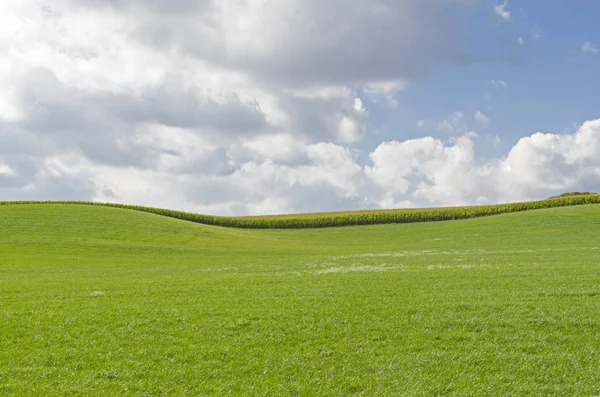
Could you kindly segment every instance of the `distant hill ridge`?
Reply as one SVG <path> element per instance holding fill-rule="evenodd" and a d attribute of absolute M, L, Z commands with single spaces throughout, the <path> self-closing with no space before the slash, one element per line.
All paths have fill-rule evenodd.
<path fill-rule="evenodd" d="M 593 204 L 600 204 L 600 194 L 584 192 L 571 192 L 543 200 L 491 205 L 463 207 L 429 208 L 377 210 L 281 215 L 245 217 L 234 217 L 199 214 L 142 206 L 111 203 L 86 202 L 82 201 L 3 201 L 0 205 L 53 204 L 65 204 L 103 206 L 140 211 L 202 224 L 236 228 L 259 229 L 290 229 L 313 228 L 402 223 L 428 222 L 467 219 L 516 212 L 549 208 Z"/>
<path fill-rule="evenodd" d="M 589 192 L 568 192 L 557 196 L 553 196 L 549 198 L 556 198 L 567 197 L 578 196 L 592 195 L 596 195 L 599 193 Z"/>

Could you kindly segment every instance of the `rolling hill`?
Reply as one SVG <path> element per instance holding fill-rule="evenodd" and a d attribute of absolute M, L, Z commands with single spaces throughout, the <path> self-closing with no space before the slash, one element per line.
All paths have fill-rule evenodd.
<path fill-rule="evenodd" d="M 24 204 L 0 204 L 0 395 L 175 395 L 312 396 L 316 395 L 415 396 L 600 395 L 600 206 L 593 204 L 534 210 L 472 219 L 419 223 L 300 229 L 235 229 L 196 223 L 127 208 L 52 203 Z"/>

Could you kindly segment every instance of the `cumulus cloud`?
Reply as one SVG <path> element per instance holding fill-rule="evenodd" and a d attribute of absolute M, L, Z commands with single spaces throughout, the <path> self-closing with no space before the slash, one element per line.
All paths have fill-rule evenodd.
<path fill-rule="evenodd" d="M 220 1 L 202 1 L 182 0 L 175 2 L 150 1 L 110 2 L 87 0 L 81 3 L 105 11 L 109 7 L 130 19 L 132 33 L 144 43 L 172 54 L 192 55 L 218 67 L 245 72 L 268 84 L 302 87 L 309 86 L 394 83 L 402 84 L 403 80 L 410 79 L 441 62 L 452 61 L 460 47 L 460 32 L 445 12 L 448 7 L 462 1 L 442 0 L 365 1 L 353 0 L 323 2 L 316 0 L 297 0 L 281 2 L 276 0 Z"/>
<path fill-rule="evenodd" d="M 302 201 L 288 199 L 292 194 L 324 209 L 326 200 L 353 200 L 357 196 L 356 165 L 348 146 L 364 138 L 369 117 L 360 95 L 393 103 L 394 94 L 419 77 L 442 65 L 461 62 L 466 48 L 460 21 L 446 12 L 447 8 L 462 4 L 462 0 L 342 1 L 276 1 L 146 0 L 118 1 L 27 0 L 0 3 L 3 23 L 0 29 L 0 151 L 2 198 L 70 198 L 126 201 L 180 207 L 190 207 L 233 213 L 269 208 L 268 213 L 298 207 Z M 279 197 L 265 200 L 265 194 Z"/>
<path fill-rule="evenodd" d="M 462 204 L 471 200 L 481 186 L 476 185 L 478 171 L 474 166 L 474 146 L 471 135 L 463 135 L 450 145 L 446 145 L 441 140 L 428 137 L 400 142 L 396 141 L 382 143 L 370 156 L 373 165 L 365 167 L 365 173 L 379 188 L 381 192 L 382 202 L 396 202 L 409 198 L 424 202 L 433 203 Z"/>
<path fill-rule="evenodd" d="M 365 173 L 379 188 L 384 202 L 395 202 L 407 199 L 433 205 L 456 205 L 536 199 L 561 192 L 573 190 L 600 190 L 600 119 L 584 123 L 575 133 L 562 135 L 547 133 L 537 133 L 519 140 L 505 157 L 483 163 L 476 162 L 474 135 L 463 135 L 451 143 L 429 137 L 401 142 L 384 142 L 370 155 L 373 165 L 365 167 Z"/>
<path fill-rule="evenodd" d="M 522 196 L 531 197 L 541 190 L 552 191 L 583 189 L 597 190 L 600 173 L 600 120 L 585 122 L 575 133 L 562 135 L 546 133 L 537 133 L 529 137 L 522 138 L 511 150 L 506 158 L 501 161 L 499 167 L 498 178 L 501 184 L 513 191 L 515 196 Z"/>

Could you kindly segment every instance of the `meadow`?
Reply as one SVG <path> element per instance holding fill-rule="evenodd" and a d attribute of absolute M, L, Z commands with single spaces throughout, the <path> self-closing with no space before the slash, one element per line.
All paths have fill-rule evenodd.
<path fill-rule="evenodd" d="M 218 227 L 118 206 L 47 203 L 0 205 L 0 396 L 448 396 L 600 396 L 600 206 L 595 195 L 585 195 L 544 200 L 545 204 L 523 204 L 529 212 L 513 203 L 498 215 L 448 221 L 444 216 L 472 218 L 478 207 L 440 210 L 439 222 L 417 222 L 419 215 L 394 218 L 398 223 L 330 228 L 336 218 L 369 219 L 350 214 L 246 219 L 239 228 Z M 247 221 L 305 222 L 311 218 L 324 220 L 304 228 L 244 228 Z"/>

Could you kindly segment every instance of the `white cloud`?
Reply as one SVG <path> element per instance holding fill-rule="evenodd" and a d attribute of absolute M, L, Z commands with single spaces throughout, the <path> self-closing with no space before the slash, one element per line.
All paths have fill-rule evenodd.
<path fill-rule="evenodd" d="M 518 44 L 523 45 L 524 43 L 524 38 L 521 36 L 519 36 L 517 40 Z"/>
<path fill-rule="evenodd" d="M 495 85 L 502 86 L 500 87 L 506 88 L 508 87 L 508 83 L 507 85 L 506 81 L 500 80 L 492 80 L 491 79 L 490 84 Z"/>
<path fill-rule="evenodd" d="M 365 171 L 367 175 L 379 188 L 384 200 L 395 202 L 408 199 L 433 205 L 454 205 L 471 204 L 475 202 L 502 202 L 543 198 L 561 192 L 575 190 L 598 191 L 600 186 L 600 119 L 584 123 L 575 133 L 562 135 L 538 133 L 522 138 L 505 157 L 479 164 L 475 159 L 475 146 L 470 135 L 464 135 L 453 142 L 446 143 L 430 137 L 407 141 L 382 143 L 371 155 L 373 166 L 367 166 Z"/>
<path fill-rule="evenodd" d="M 202 0 L 105 2 L 96 0 L 26 0 L 0 3 L 2 18 L 0 37 L 0 162 L 15 175 L 4 172 L 0 185 L 0 198 L 42 197 L 49 198 L 109 199 L 229 212 L 248 212 L 253 204 L 302 206 L 302 200 L 264 199 L 271 186 L 260 186 L 261 175 L 280 176 L 282 198 L 290 172 L 294 177 L 297 195 L 323 208 L 355 200 L 342 169 L 320 161 L 315 151 L 334 158 L 365 136 L 369 113 L 358 93 L 395 106 L 394 95 L 416 79 L 442 65 L 462 63 L 467 41 L 458 31 L 461 21 L 445 12 L 449 5 L 471 7 L 460 0 L 384 0 L 376 3 L 356 0 L 324 2 L 313 0 L 208 1 Z M 245 174 L 250 182 L 247 191 L 239 192 L 240 184 L 230 186 L 236 175 Z M 347 162 L 345 168 L 353 171 L 355 163 Z M 337 145 L 325 151 L 320 145 Z M 248 198 L 249 208 L 239 202 Z"/>
<path fill-rule="evenodd" d="M 581 49 L 584 52 L 598 53 L 599 50 L 598 49 L 597 45 L 594 44 L 588 41 L 584 43 Z"/>
<path fill-rule="evenodd" d="M 364 92 L 371 97 L 371 99 L 377 103 L 384 103 L 391 107 L 396 107 L 398 104 L 394 96 L 400 91 L 404 90 L 408 86 L 408 82 L 404 81 L 385 81 L 381 82 L 377 82 L 369 84 L 364 87 Z"/>
<path fill-rule="evenodd" d="M 1 164 L 0 162 L 0 174 L 5 175 L 15 175 L 15 174 L 14 170 L 10 167 L 4 164 Z"/>
<path fill-rule="evenodd" d="M 382 201 L 389 201 L 396 202 L 411 197 L 421 202 L 443 202 L 449 205 L 465 204 L 476 195 L 478 187 L 476 171 L 474 167 L 474 145 L 469 135 L 458 138 L 453 146 L 447 146 L 441 141 L 430 137 L 400 142 L 390 142 L 382 143 L 370 156 L 374 166 L 367 166 L 365 170 L 367 176 L 381 189 Z"/>
<path fill-rule="evenodd" d="M 478 110 L 474 115 L 474 119 L 483 124 L 489 124 L 489 119 L 485 114 Z"/>
<path fill-rule="evenodd" d="M 497 147 L 499 146 L 501 142 L 501 138 L 497 135 L 490 135 L 486 138 L 492 143 L 493 147 Z"/>
<path fill-rule="evenodd" d="M 126 202 L 221 214 L 271 213 L 377 207 L 428 205 L 455 205 L 535 199 L 570 190 L 600 190 L 600 120 L 587 122 L 572 134 L 537 134 L 521 139 L 504 157 L 482 163 L 477 162 L 473 133 L 469 133 L 447 142 L 430 137 L 398 142 L 384 142 L 370 154 L 370 162 L 364 167 L 358 164 L 355 154 L 347 148 L 332 143 L 305 144 L 290 136 L 282 135 L 247 140 L 244 150 L 227 150 L 216 164 L 239 164 L 230 170 L 219 170 L 217 165 L 212 169 L 197 164 L 198 158 L 190 154 L 205 147 L 201 140 L 186 153 L 184 143 L 194 141 L 181 138 L 186 132 L 156 130 L 150 125 L 147 130 L 154 131 L 147 140 L 172 149 L 173 153 L 162 154 L 155 168 L 137 168 L 95 164 L 79 151 L 66 152 L 47 158 L 38 172 L 20 188 L 20 198 L 41 199 L 60 192 L 62 198 Z M 0 189 L 2 196 L 18 186 L 9 184 Z M 18 173 L 11 168 L 8 174 Z"/>
<path fill-rule="evenodd" d="M 256 79 L 280 86 L 310 86 L 358 84 L 410 80 L 423 71 L 448 60 L 448 49 L 456 48 L 459 39 L 444 12 L 448 5 L 461 1 L 413 0 L 369 2 L 354 0 L 325 2 L 314 0 L 295 0 L 282 2 L 277 0 L 227 1 L 207 3 L 204 9 L 189 14 L 195 17 L 183 19 L 181 15 L 177 16 L 176 25 L 161 13 L 154 13 L 137 31 L 151 45 L 161 45 L 168 51 L 192 53 L 215 65 L 249 74 Z"/>
<path fill-rule="evenodd" d="M 417 127 L 419 128 L 423 128 L 425 125 L 425 120 L 419 120 L 417 123 Z"/>
<path fill-rule="evenodd" d="M 360 125 L 354 119 L 347 117 L 343 117 L 340 122 L 339 129 L 339 141 L 344 142 L 355 142 L 361 139 L 362 133 L 362 129 Z"/>
<path fill-rule="evenodd" d="M 453 132 L 466 128 L 464 121 L 464 113 L 457 111 L 452 114 L 448 119 L 441 121 L 438 125 L 437 130 L 445 130 Z"/>
<path fill-rule="evenodd" d="M 74 106 L 82 99 L 68 104 L 69 96 L 84 96 L 83 101 L 96 103 L 82 103 L 78 112 L 91 113 L 89 108 L 94 107 L 101 111 L 110 110 L 113 114 L 120 109 L 113 106 L 116 99 L 124 103 L 129 114 L 118 115 L 121 120 L 131 124 L 137 120 L 124 120 L 123 117 L 152 118 L 158 116 L 160 122 L 169 124 L 185 122 L 197 123 L 221 133 L 228 129 L 242 129 L 247 133 L 256 133 L 255 129 L 285 128 L 300 134 L 312 135 L 313 139 L 348 139 L 348 128 L 340 128 L 340 123 L 364 123 L 353 108 L 356 97 L 352 91 L 339 86 L 336 92 L 320 87 L 313 87 L 323 95 L 319 98 L 304 98 L 298 89 L 282 91 L 283 83 L 277 80 L 277 87 L 264 86 L 264 76 L 257 82 L 244 65 L 220 65 L 218 56 L 211 53 L 184 53 L 180 51 L 178 38 L 187 40 L 187 28 L 203 25 L 210 11 L 192 7 L 193 2 L 179 1 L 182 8 L 196 13 L 177 15 L 164 15 L 165 7 L 175 12 L 176 4 L 166 4 L 156 8 L 157 3 L 139 4 L 131 3 L 131 7 L 106 7 L 92 1 L 85 2 L 86 6 L 61 1 L 39 3 L 25 0 L 18 6 L 2 4 L 0 8 L 15 23 L 3 25 L 3 36 L 12 39 L 2 41 L 0 76 L 3 88 L 0 98 L 0 119 L 11 122 L 29 117 L 23 101 L 30 100 L 56 115 L 43 101 L 56 102 L 59 96 L 62 108 Z M 157 31 L 160 38 L 169 38 L 174 42 L 154 43 L 144 34 Z M 236 12 L 219 3 L 221 13 Z M 369 83 L 371 76 L 365 75 L 358 83 Z M 198 35 L 208 34 L 201 28 L 190 33 Z M 46 87 L 43 93 L 38 86 L 40 78 Z M 162 28 L 168 28 L 171 35 L 163 35 Z M 70 95 L 52 95 L 53 90 Z M 291 80 L 288 85 L 298 87 L 297 82 Z M 222 14 L 228 21 L 236 17 Z M 28 83 L 29 91 L 23 92 Z"/>
<path fill-rule="evenodd" d="M 511 14 L 509 10 L 508 11 L 509 4 L 508 0 L 506 0 L 501 4 L 496 5 L 492 8 L 494 9 L 494 13 L 503 21 L 510 21 L 511 17 Z"/>

